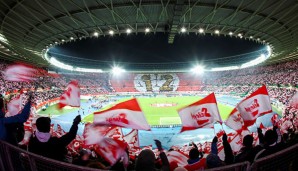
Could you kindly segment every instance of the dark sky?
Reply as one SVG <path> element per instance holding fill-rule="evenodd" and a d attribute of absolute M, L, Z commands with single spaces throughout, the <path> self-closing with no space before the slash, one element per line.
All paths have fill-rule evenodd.
<path fill-rule="evenodd" d="M 50 53 L 54 56 L 60 56 L 59 60 L 70 63 L 77 62 L 74 57 L 84 58 L 101 61 L 121 62 L 138 63 L 163 63 L 180 62 L 203 61 L 203 63 L 209 63 L 211 59 L 213 64 L 219 64 L 223 62 L 222 57 L 233 56 L 259 50 L 265 47 L 252 41 L 236 38 L 231 38 L 227 36 L 196 35 L 192 33 L 190 34 L 181 34 L 176 36 L 175 39 L 174 44 L 168 44 L 168 35 L 163 33 L 149 34 L 140 33 L 127 35 L 126 34 L 94 38 L 90 38 L 60 45 L 50 49 Z M 241 61 L 240 63 L 251 60 L 250 58 L 244 57 L 234 57 L 236 58 L 224 59 L 225 64 L 229 64 L 230 62 Z"/>

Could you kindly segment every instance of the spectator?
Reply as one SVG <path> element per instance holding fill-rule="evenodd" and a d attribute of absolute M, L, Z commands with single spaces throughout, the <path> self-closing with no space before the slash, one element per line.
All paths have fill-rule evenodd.
<path fill-rule="evenodd" d="M 154 171 L 155 169 L 155 155 L 152 150 L 146 149 L 148 150 L 144 150 L 140 153 L 136 162 L 136 171 Z M 155 140 L 156 145 L 160 153 L 160 157 L 162 162 L 162 166 L 161 170 L 164 171 L 170 171 L 170 167 L 169 162 L 166 155 L 163 150 L 162 147 L 161 143 L 159 140 Z"/>
<path fill-rule="evenodd" d="M 28 101 L 24 107 L 21 113 L 14 116 L 5 118 L 5 115 L 1 109 L 0 112 L 0 140 L 4 140 L 7 141 L 7 132 L 6 125 L 16 123 L 25 123 L 28 118 L 30 113 L 31 103 L 32 95 L 30 95 Z"/>
<path fill-rule="evenodd" d="M 65 161 L 65 155 L 67 152 L 66 147 L 70 142 L 76 138 L 76 136 L 78 128 L 78 124 L 79 124 L 81 120 L 81 116 L 79 114 L 74 120 L 69 132 L 59 138 L 55 137 L 51 137 L 50 131 L 51 119 L 47 117 L 41 117 L 36 120 L 36 125 L 37 129 L 36 131 L 30 139 L 28 149 L 29 147 L 29 151 L 46 157 L 61 161 Z"/>

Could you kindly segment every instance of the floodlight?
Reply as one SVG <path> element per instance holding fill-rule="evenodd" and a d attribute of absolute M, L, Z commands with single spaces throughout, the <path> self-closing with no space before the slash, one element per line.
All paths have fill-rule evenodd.
<path fill-rule="evenodd" d="M 186 28 L 184 27 L 182 27 L 181 30 L 182 33 L 185 33 L 186 32 Z"/>
<path fill-rule="evenodd" d="M 49 45 L 52 46 L 52 44 Z"/>
<path fill-rule="evenodd" d="M 237 36 L 242 37 L 242 34 L 240 33 L 237 34 L 239 35 Z"/>
<path fill-rule="evenodd" d="M 117 66 L 116 66 L 112 68 L 112 73 L 116 75 L 118 75 L 124 72 L 125 72 L 125 70 Z"/>
<path fill-rule="evenodd" d="M 58 44 L 57 40 L 55 43 L 56 44 Z"/>
<path fill-rule="evenodd" d="M 257 38 L 257 41 L 260 41 L 260 38 Z"/>
<path fill-rule="evenodd" d="M 63 39 L 60 41 L 64 42 L 66 40 Z"/>
<path fill-rule="evenodd" d="M 73 40 L 75 38 L 71 37 L 70 36 L 70 40 Z"/>
<path fill-rule="evenodd" d="M 130 34 L 132 32 L 131 29 L 127 29 L 126 32 L 128 34 Z"/>
<path fill-rule="evenodd" d="M 221 32 L 219 30 L 215 30 L 214 32 L 215 34 L 219 34 Z"/>
<path fill-rule="evenodd" d="M 203 28 L 199 28 L 199 33 L 204 33 L 204 29 Z"/>
<path fill-rule="evenodd" d="M 110 35 L 113 35 L 114 33 L 113 29 L 112 31 L 111 29 L 109 32 Z"/>
<path fill-rule="evenodd" d="M 229 34 L 231 37 L 233 34 L 233 32 L 230 31 Z"/>
<path fill-rule="evenodd" d="M 150 28 L 146 28 L 145 31 L 146 33 L 150 32 Z"/>
<path fill-rule="evenodd" d="M 200 65 L 197 65 L 197 66 L 190 70 L 193 72 L 199 74 L 203 74 L 204 72 L 204 66 Z"/>
<path fill-rule="evenodd" d="M 248 37 L 251 39 L 253 39 L 253 36 Z"/>
<path fill-rule="evenodd" d="M 93 35 L 93 36 L 98 37 L 99 33 L 98 32 L 94 32 Z"/>

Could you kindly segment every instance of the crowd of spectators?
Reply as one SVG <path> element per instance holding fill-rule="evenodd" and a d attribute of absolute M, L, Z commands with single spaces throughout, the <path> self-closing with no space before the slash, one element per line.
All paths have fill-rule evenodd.
<path fill-rule="evenodd" d="M 155 153 L 151 150 L 141 150 L 137 158 L 131 158 L 128 166 L 128 170 L 152 170 L 156 169 L 165 170 L 194 170 L 218 167 L 245 161 L 252 163 L 257 159 L 267 156 L 298 142 L 297 131 L 298 121 L 297 117 L 298 113 L 296 108 L 289 106 L 292 97 L 297 91 L 298 60 L 281 64 L 230 71 L 208 73 L 208 75 L 203 77 L 203 83 L 201 91 L 207 91 L 225 94 L 243 94 L 244 96 L 255 90 L 260 84 L 266 84 L 271 98 L 275 98 L 284 105 L 283 116 L 280 123 L 275 125 L 272 129 L 268 129 L 264 135 L 260 129 L 258 129 L 258 137 L 259 143 L 254 143 L 255 139 L 252 135 L 246 135 L 241 137 L 243 146 L 239 151 L 233 151 L 229 140 L 229 135 L 224 134 L 221 136 L 217 135 L 213 140 L 210 147 L 198 147 L 194 142 L 191 147 L 187 146 L 171 148 L 167 151 L 178 151 L 186 154 L 189 158 L 185 167 L 178 167 L 177 163 L 170 163 L 166 156 L 165 152 L 161 146 L 161 142 L 155 141 L 158 148 Z M 29 84 L 27 83 L 13 82 L 5 81 L 1 76 L 0 83 L 0 90 L 2 95 L 6 93 L 13 94 L 18 93 L 20 89 L 27 90 L 35 90 L 30 99 L 28 105 L 31 101 L 35 105 L 54 98 L 60 97 L 64 90 L 70 80 L 75 79 L 80 82 L 81 90 L 81 94 L 101 94 L 111 92 L 112 88 L 110 87 L 108 74 L 60 74 L 59 77 L 48 75 L 43 76 L 33 83 Z M 64 161 L 65 148 L 70 142 L 76 138 L 77 126 L 81 119 L 77 117 L 74 121 L 74 126 L 70 129 L 71 134 L 66 134 L 60 138 L 51 137 L 50 133 L 50 121 L 46 118 L 40 119 L 41 123 L 37 122 L 37 128 L 38 130 L 32 138 L 31 145 L 29 143 L 29 150 L 44 156 L 62 161 Z M 105 169 L 109 169 L 124 170 L 123 165 L 120 160 L 115 165 L 111 166 L 98 154 L 91 149 L 81 149 L 74 157 L 73 163 L 79 165 Z M 6 141 L 6 129 L 2 129 L 7 123 L 1 121 L 1 139 Z M 222 143 L 224 154 L 224 160 L 219 157 L 218 143 Z M 0 63 L 0 68 L 2 71 L 9 65 L 5 63 Z M 59 146 L 59 157 L 54 152 L 55 146 Z M 278 133 L 281 128 L 283 136 Z M 28 118 L 28 112 L 26 107 L 26 117 Z"/>

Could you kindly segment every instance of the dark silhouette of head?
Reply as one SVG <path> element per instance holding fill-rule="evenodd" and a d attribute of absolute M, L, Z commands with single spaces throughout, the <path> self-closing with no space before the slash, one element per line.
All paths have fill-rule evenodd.
<path fill-rule="evenodd" d="M 243 139 L 243 145 L 246 147 L 252 147 L 254 138 L 252 138 L 254 137 L 250 135 L 246 135 Z"/>
<path fill-rule="evenodd" d="M 264 140 L 267 145 L 271 145 L 275 143 L 276 142 L 278 137 L 277 138 L 277 133 L 276 132 L 272 130 L 267 130 L 269 131 L 266 131 L 264 138 Z"/>
<path fill-rule="evenodd" d="M 46 133 L 50 132 L 51 119 L 48 117 L 39 117 L 36 121 L 36 126 L 38 131 L 41 132 Z"/>
<path fill-rule="evenodd" d="M 138 171 L 154 171 L 155 167 L 155 156 L 152 150 L 147 149 L 142 151 L 141 152 L 138 157 L 136 162 L 136 166 L 135 170 Z"/>
<path fill-rule="evenodd" d="M 194 148 L 190 150 L 189 153 L 189 158 L 192 159 L 197 159 L 199 157 L 199 153 L 198 149 Z"/>

